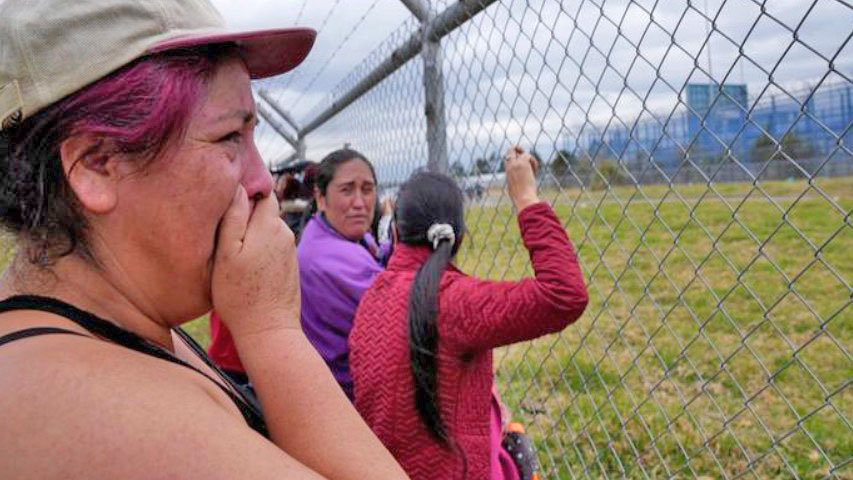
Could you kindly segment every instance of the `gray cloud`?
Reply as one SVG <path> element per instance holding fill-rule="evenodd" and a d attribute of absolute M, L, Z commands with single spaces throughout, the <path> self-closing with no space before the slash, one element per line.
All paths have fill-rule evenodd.
<path fill-rule="evenodd" d="M 653 2 L 609 0 L 601 6 L 590 1 L 537 1 L 528 1 L 524 7 L 497 2 L 443 40 L 450 151 L 466 162 L 521 138 L 546 151 L 558 146 L 568 131 L 577 131 L 586 121 L 602 125 L 615 118 L 629 124 L 645 111 L 665 114 L 678 106 L 679 98 L 665 83 L 679 90 L 686 82 L 708 83 L 709 79 L 700 69 L 708 70 L 707 21 L 683 0 L 658 1 L 652 17 L 643 10 Z M 853 30 L 853 10 L 839 1 L 796 2 L 769 0 L 764 5 L 766 16 L 754 2 L 708 0 L 709 15 L 716 18 L 710 44 L 711 69 L 715 80 L 746 84 L 753 95 L 764 89 L 771 69 L 776 83 L 786 89 L 817 81 L 826 73 L 828 62 L 798 43 L 787 50 L 804 13 L 815 3 L 796 36 L 824 57 L 836 56 L 834 81 L 849 82 L 853 72 L 851 47 L 838 54 Z M 398 0 L 378 0 L 367 18 L 360 20 L 373 2 L 339 1 L 332 16 L 325 20 L 333 0 L 313 0 L 306 2 L 301 23 L 317 28 L 326 20 L 311 58 L 294 73 L 265 83 L 280 103 L 302 122 L 312 119 L 334 94 L 343 94 L 335 87 L 360 65 L 365 75 L 377 60 L 368 60 L 369 52 L 389 53 L 406 35 L 398 36 L 395 42 L 383 43 L 409 15 Z M 341 117 L 308 137 L 309 154 L 316 158 L 347 140 L 368 143 L 379 163 L 390 165 L 403 160 L 413 165 L 423 163 L 422 152 L 411 145 L 423 141 L 424 127 L 414 124 L 424 117 L 418 65 L 412 64 L 385 81 L 378 90 L 352 105 Z M 272 21 L 292 22 L 303 2 L 258 1 L 251 3 L 217 0 L 230 24 L 268 27 Z M 268 127 L 259 129 L 259 144 L 270 161 L 291 151 Z M 750 60 L 738 59 L 739 51 L 724 35 L 739 43 Z M 704 8 L 704 2 L 691 2 L 694 8 Z M 441 9 L 449 2 L 435 3 Z M 679 47 L 670 44 L 674 37 Z"/>

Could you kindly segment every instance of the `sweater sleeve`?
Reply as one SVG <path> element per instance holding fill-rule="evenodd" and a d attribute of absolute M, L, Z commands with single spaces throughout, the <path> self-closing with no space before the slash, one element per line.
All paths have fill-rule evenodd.
<path fill-rule="evenodd" d="M 515 282 L 496 282 L 462 276 L 447 284 L 441 295 L 443 299 L 440 306 L 448 314 L 440 313 L 441 317 L 450 320 L 440 323 L 441 342 L 451 342 L 464 351 L 488 349 L 534 338 L 561 330 L 579 318 L 588 303 L 588 295 L 574 249 L 562 225 L 549 205 L 543 202 L 529 206 L 519 213 L 518 220 L 524 243 L 529 252 L 535 277 Z"/>

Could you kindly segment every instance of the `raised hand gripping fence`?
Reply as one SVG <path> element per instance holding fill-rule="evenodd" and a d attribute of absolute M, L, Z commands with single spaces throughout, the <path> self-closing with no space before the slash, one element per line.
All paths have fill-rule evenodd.
<path fill-rule="evenodd" d="M 515 418 L 525 423 L 537 447 L 544 478 L 613 477 L 648 478 L 853 478 L 853 313 L 851 309 L 853 265 L 853 156 L 851 152 L 853 117 L 853 5 L 841 0 L 776 1 L 710 0 L 439 1 L 405 0 L 413 15 L 317 106 L 289 120 L 293 134 L 278 119 L 293 102 L 293 89 L 278 91 L 276 81 L 261 85 L 264 123 L 258 142 L 274 158 L 318 158 L 346 142 L 372 158 L 384 187 L 391 190 L 418 167 L 454 174 L 470 198 L 466 220 L 470 231 L 457 263 L 470 274 L 496 279 L 517 279 L 531 272 L 504 186 L 500 163 L 504 150 L 516 143 L 534 151 L 541 161 L 540 195 L 554 206 L 574 243 L 587 278 L 591 302 L 584 317 L 562 333 L 495 352 L 497 385 Z"/>

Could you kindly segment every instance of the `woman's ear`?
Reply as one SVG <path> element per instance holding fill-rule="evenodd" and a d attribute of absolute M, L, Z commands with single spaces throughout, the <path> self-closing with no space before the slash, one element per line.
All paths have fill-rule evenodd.
<path fill-rule="evenodd" d="M 314 186 L 314 197 L 318 212 L 325 212 L 325 197 L 321 193 L 318 187 Z"/>
<path fill-rule="evenodd" d="M 61 143 L 59 153 L 66 178 L 77 199 L 85 210 L 97 214 L 107 213 L 115 207 L 118 199 L 117 191 L 119 176 L 117 165 L 118 161 L 117 156 L 108 149 L 109 144 L 102 139 L 91 135 L 84 134 L 70 137 Z"/>

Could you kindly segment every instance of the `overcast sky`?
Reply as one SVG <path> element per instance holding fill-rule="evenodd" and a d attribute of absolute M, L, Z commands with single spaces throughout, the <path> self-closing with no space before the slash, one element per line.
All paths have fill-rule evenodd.
<path fill-rule="evenodd" d="M 530 0 L 526 2 L 499 1 L 442 40 L 450 155 L 466 162 L 520 139 L 548 153 L 586 125 L 631 124 L 642 112 L 666 115 L 678 106 L 679 97 L 669 86 L 679 89 L 687 82 L 707 83 L 709 79 L 697 65 L 720 81 L 726 74 L 728 83 L 747 83 L 751 97 L 764 91 L 770 70 L 776 83 L 764 95 L 779 95 L 820 82 L 849 84 L 853 73 L 853 7 L 841 0 L 767 0 L 764 15 L 753 0 L 693 0 L 692 5 L 717 17 L 709 48 L 703 47 L 711 25 L 695 10 L 686 8 L 687 0 L 600 0 Z M 397 0 L 213 0 L 231 26 L 238 28 L 265 28 L 298 25 L 318 29 L 317 44 L 305 63 L 292 73 L 261 84 L 303 125 L 368 72 L 413 32 L 415 25 L 408 10 Z M 380 169 L 404 176 L 410 168 L 396 169 L 398 163 L 422 164 L 425 155 L 421 63 L 418 57 L 339 117 L 307 137 L 309 157 L 316 159 L 348 140 L 369 151 Z M 274 162 L 293 151 L 266 125 L 259 128 L 258 143 L 268 161 Z M 739 43 L 751 61 L 738 60 L 738 49 L 724 35 Z M 454 1 L 433 0 L 433 8 L 439 12 Z M 790 46 L 794 28 L 803 43 Z M 656 3 L 653 23 L 646 11 Z M 828 59 L 834 60 L 835 72 L 828 74 Z"/>

